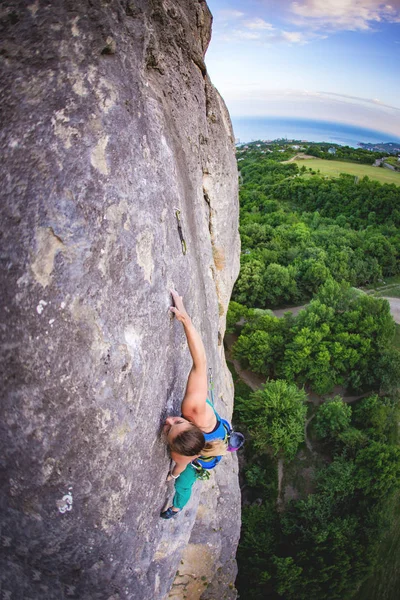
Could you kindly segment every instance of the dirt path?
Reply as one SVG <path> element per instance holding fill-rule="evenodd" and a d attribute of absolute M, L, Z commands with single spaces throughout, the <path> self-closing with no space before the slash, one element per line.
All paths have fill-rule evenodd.
<path fill-rule="evenodd" d="M 235 359 L 230 359 L 234 366 L 237 373 L 242 380 L 254 391 L 260 389 L 261 385 L 265 384 L 266 379 L 252 372 L 242 369 L 239 362 Z"/>
<path fill-rule="evenodd" d="M 233 334 L 226 334 L 225 339 L 225 355 L 227 360 L 231 362 L 234 366 L 236 372 L 242 381 L 250 387 L 253 391 L 257 391 L 266 382 L 266 378 L 242 368 L 238 360 L 237 360 L 232 357 L 231 350 L 233 344 L 237 340 L 238 336 Z"/>
<path fill-rule="evenodd" d="M 360 395 L 352 396 L 345 396 L 346 390 L 342 385 L 336 385 L 330 393 L 322 395 L 319 395 L 314 392 L 310 390 L 307 391 L 307 396 L 309 401 L 316 406 L 318 406 L 328 400 L 331 400 L 337 396 L 341 397 L 345 403 L 352 403 L 356 401 L 369 395 L 369 392 Z"/>
<path fill-rule="evenodd" d="M 400 324 L 400 299 L 398 298 L 386 297 L 381 297 L 388 301 L 390 305 L 390 310 L 394 320 L 397 324 Z"/>
<path fill-rule="evenodd" d="M 315 413 L 305 421 L 304 427 L 304 431 L 305 443 L 308 450 L 313 454 L 314 454 L 314 450 L 312 445 L 308 437 L 308 431 L 307 433 L 308 426 L 315 416 L 316 413 Z"/>
<path fill-rule="evenodd" d="M 282 165 L 283 164 L 291 163 L 297 160 L 301 160 L 314 159 L 314 161 L 317 157 L 311 155 L 307 155 L 303 153 L 299 153 L 290 159 L 286 161 L 282 161 Z"/>
<path fill-rule="evenodd" d="M 371 393 L 372 392 L 368 392 L 361 395 L 356 396 L 352 396 L 342 397 L 343 402 L 347 403 L 351 403 L 355 402 L 360 399 L 364 398 L 370 395 Z"/>
<path fill-rule="evenodd" d="M 389 297 L 381 296 L 381 297 L 389 302 L 390 306 L 390 310 L 394 320 L 396 323 L 400 324 L 400 298 Z M 279 318 L 283 317 L 286 312 L 292 312 L 293 316 L 297 316 L 299 312 L 309 305 L 301 305 L 299 306 L 289 307 L 281 309 L 273 310 L 274 315 Z"/>
<path fill-rule="evenodd" d="M 289 307 L 286 308 L 274 310 L 272 311 L 276 317 L 280 318 L 283 317 L 286 312 L 291 312 L 295 317 L 302 310 L 308 306 L 309 305 L 303 305 L 299 306 Z"/>
<path fill-rule="evenodd" d="M 368 295 L 375 295 L 373 294 L 385 292 L 393 288 L 394 288 L 398 287 L 399 283 L 392 283 L 390 284 L 386 284 L 377 288 L 368 289 L 360 288 L 362 291 Z"/>

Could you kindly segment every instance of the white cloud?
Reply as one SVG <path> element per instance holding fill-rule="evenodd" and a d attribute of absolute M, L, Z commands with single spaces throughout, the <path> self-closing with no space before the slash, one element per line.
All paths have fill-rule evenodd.
<path fill-rule="evenodd" d="M 252 42 L 253 41 L 268 46 L 279 44 L 293 45 L 294 44 L 304 45 L 316 39 L 323 39 L 327 36 L 311 31 L 304 32 L 296 31 L 269 30 L 255 29 L 247 29 L 245 24 L 240 23 L 242 28 L 237 27 L 228 32 L 227 28 L 215 33 L 215 37 L 226 42 L 231 42 L 236 40 L 240 40 Z"/>
<path fill-rule="evenodd" d="M 224 19 L 237 19 L 242 17 L 246 14 L 240 11 L 234 10 L 225 9 L 227 10 L 222 10 L 218 11 L 217 16 L 218 17 L 220 17 Z"/>
<path fill-rule="evenodd" d="M 240 39 L 253 40 L 260 40 L 261 38 L 261 34 L 257 32 L 235 29 L 237 30 L 233 30 L 232 35 L 236 38 Z"/>
<path fill-rule="evenodd" d="M 357 103 L 367 104 L 371 104 L 375 105 L 384 109 L 389 109 L 392 111 L 400 111 L 400 106 L 389 105 L 376 98 L 375 99 L 367 98 L 345 94 L 343 94 L 332 92 L 317 92 L 317 94 L 329 97 L 333 97 L 341 100 L 346 102 L 353 101 Z"/>
<path fill-rule="evenodd" d="M 245 21 L 244 22 L 245 27 L 256 30 L 273 30 L 274 26 L 261 18 L 256 18 L 251 20 Z"/>
<path fill-rule="evenodd" d="M 391 4 L 387 4 L 378 0 L 302 0 L 293 2 L 290 7 L 297 23 L 312 25 L 318 28 L 331 28 L 341 30 L 370 30 L 374 24 L 382 22 L 400 22 L 400 0 L 393 0 Z"/>
<path fill-rule="evenodd" d="M 292 44 L 295 43 L 300 44 L 304 44 L 308 42 L 308 41 L 305 35 L 301 32 L 296 32 L 282 31 L 282 39 Z"/>

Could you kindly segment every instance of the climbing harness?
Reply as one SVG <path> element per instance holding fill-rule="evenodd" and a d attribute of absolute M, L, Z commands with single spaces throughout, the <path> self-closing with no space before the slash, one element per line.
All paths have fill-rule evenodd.
<path fill-rule="evenodd" d="M 210 470 L 205 469 L 201 466 L 192 462 L 191 465 L 195 470 L 196 472 L 196 478 L 200 480 L 207 480 L 209 479 L 211 475 Z"/>
<path fill-rule="evenodd" d="M 175 213 L 177 221 L 178 231 L 179 237 L 181 242 L 182 250 L 183 255 L 186 255 L 187 249 L 186 242 L 184 238 L 182 228 L 180 215 L 181 213 L 180 209 L 176 208 L 175 209 Z"/>

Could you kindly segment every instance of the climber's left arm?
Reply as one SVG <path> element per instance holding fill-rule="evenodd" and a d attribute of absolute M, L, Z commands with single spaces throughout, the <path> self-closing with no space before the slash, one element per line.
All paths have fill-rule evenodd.
<path fill-rule="evenodd" d="M 183 325 L 188 344 L 189 350 L 192 356 L 193 364 L 189 375 L 184 398 L 181 409 L 185 418 L 193 419 L 195 422 L 205 417 L 206 413 L 207 383 L 207 365 L 205 348 L 200 335 L 194 326 L 183 304 L 183 299 L 173 289 L 171 292 L 174 300 L 175 306 L 170 309 L 174 313 L 176 317 Z"/>
<path fill-rule="evenodd" d="M 175 464 L 172 470 L 168 473 L 167 481 L 176 478 L 186 469 L 187 465 L 193 461 L 198 456 L 193 456 L 189 457 L 178 454 L 174 452 L 171 452 L 171 457 Z"/>

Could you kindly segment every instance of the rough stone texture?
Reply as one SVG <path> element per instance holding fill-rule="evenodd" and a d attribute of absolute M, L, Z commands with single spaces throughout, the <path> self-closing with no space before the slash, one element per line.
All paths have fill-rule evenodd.
<path fill-rule="evenodd" d="M 235 554 L 239 531 L 240 509 L 236 457 L 228 456 L 206 484 L 197 483 L 192 499 L 179 519 L 163 522 L 158 515 L 169 493 L 165 480 L 170 463 L 159 431 L 166 414 L 178 414 L 191 361 L 181 326 L 168 313 L 171 286 L 178 288 L 204 338 L 215 381 L 217 410 L 229 417 L 232 406 L 232 384 L 225 363 L 222 343 L 228 299 L 238 271 L 237 180 L 231 125 L 224 103 L 210 83 L 203 58 L 210 38 L 211 16 L 204 0 L 4 0 L 0 7 L 1 117 L 1 235 L 1 365 L 3 380 L 1 440 L 1 597 L 8 600 L 116 599 L 154 600 L 168 597 L 176 575 L 171 597 L 180 598 L 186 584 L 191 598 L 234 598 Z M 187 254 L 182 253 L 174 207 L 180 207 Z"/>

